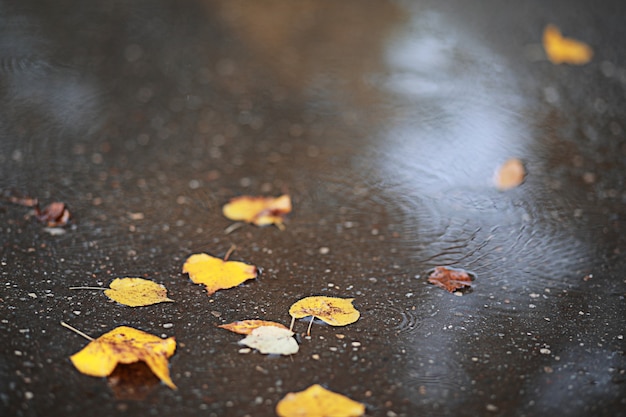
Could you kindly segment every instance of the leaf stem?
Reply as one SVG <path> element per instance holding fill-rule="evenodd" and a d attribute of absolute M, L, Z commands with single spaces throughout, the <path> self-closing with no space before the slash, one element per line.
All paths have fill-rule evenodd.
<path fill-rule="evenodd" d="M 311 321 L 310 319 L 309 325 L 307 331 L 307 336 L 310 336 L 310 331 L 312 327 L 313 321 L 315 320 L 315 316 L 311 316 Z"/>
<path fill-rule="evenodd" d="M 236 245 L 233 244 L 229 249 L 225 255 L 224 258 L 224 262 L 228 261 L 228 260 L 230 256 L 234 251 L 236 249 Z"/>
<path fill-rule="evenodd" d="M 91 337 L 77 329 L 62 321 L 60 323 L 62 326 L 67 328 L 73 331 L 83 337 L 89 340 L 89 341 L 93 341 L 95 339 Z"/>
<path fill-rule="evenodd" d="M 90 287 L 86 286 L 84 287 L 71 287 L 68 289 L 73 290 L 106 290 L 111 288 L 95 287 Z"/>

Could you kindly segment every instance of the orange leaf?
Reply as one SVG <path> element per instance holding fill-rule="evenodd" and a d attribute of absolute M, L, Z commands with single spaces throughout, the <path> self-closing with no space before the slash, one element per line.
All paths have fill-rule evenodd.
<path fill-rule="evenodd" d="M 187 260 L 183 266 L 183 273 L 188 273 L 191 280 L 195 283 L 205 285 L 209 296 L 221 289 L 226 289 L 238 286 L 245 281 L 249 279 L 253 279 L 257 277 L 257 270 L 256 266 L 251 265 L 235 261 L 225 261 L 219 258 L 216 258 L 204 253 L 191 255 Z"/>
<path fill-rule="evenodd" d="M 571 38 L 563 37 L 559 29 L 553 25 L 547 25 L 543 34 L 543 45 L 549 60 L 554 64 L 559 64 L 564 63 L 576 65 L 582 65 L 588 63 L 591 59 L 593 55 L 593 51 L 591 47 L 580 41 Z"/>
<path fill-rule="evenodd" d="M 514 188 L 522 184 L 526 175 L 525 165 L 518 159 L 513 158 L 506 161 L 498 170 L 495 175 L 494 181 L 497 188 L 502 191 Z"/>
<path fill-rule="evenodd" d="M 433 271 L 429 273 L 428 282 L 446 290 L 450 292 L 454 292 L 459 289 L 472 286 L 470 285 L 474 278 L 473 274 L 469 273 L 464 270 L 460 269 L 447 268 L 442 266 L 437 266 Z"/>
<path fill-rule="evenodd" d="M 223 212 L 224 216 L 233 221 L 242 221 L 254 224 L 258 226 L 262 226 L 274 224 L 280 229 L 284 228 L 283 224 L 284 218 L 292 209 L 291 200 L 288 194 L 276 198 L 268 197 L 264 197 L 242 196 L 231 199 L 230 202 L 223 207 Z"/>
<path fill-rule="evenodd" d="M 239 334 L 244 334 L 248 335 L 255 329 L 259 327 L 266 326 L 272 326 L 287 329 L 287 327 L 279 323 L 274 322 L 270 321 L 258 320 L 243 320 L 217 326 Z"/>
<path fill-rule="evenodd" d="M 128 364 L 140 361 L 145 362 L 155 375 L 172 389 L 177 389 L 170 377 L 168 366 L 168 358 L 174 354 L 176 343 L 173 337 L 164 339 L 130 327 L 120 326 L 92 341 L 83 349 L 70 357 L 71 361 L 80 372 L 87 375 L 102 377 L 110 375 L 118 364 Z"/>
<path fill-rule="evenodd" d="M 283 399 L 279 401 L 276 407 L 276 414 L 281 417 L 357 417 L 362 416 L 365 412 L 365 406 L 342 395 L 338 394 L 326 389 L 316 383 L 303 391 L 295 393 L 288 393 Z"/>

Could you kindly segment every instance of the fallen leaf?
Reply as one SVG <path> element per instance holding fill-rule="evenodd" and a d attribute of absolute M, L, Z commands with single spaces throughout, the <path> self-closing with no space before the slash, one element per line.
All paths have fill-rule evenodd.
<path fill-rule="evenodd" d="M 54 227 L 63 226 L 67 225 L 70 219 L 71 219 L 71 215 L 65 204 L 61 202 L 53 202 L 47 206 L 41 211 L 37 205 L 35 207 L 35 216 L 40 222 L 45 223 L 49 227 Z"/>
<path fill-rule="evenodd" d="M 446 290 L 450 292 L 454 292 L 459 289 L 467 287 L 471 287 L 471 283 L 475 278 L 473 274 L 461 269 L 456 269 L 438 266 L 428 274 L 428 282 Z"/>
<path fill-rule="evenodd" d="M 188 258 L 183 266 L 183 273 L 188 273 L 191 280 L 195 283 L 205 285 L 209 296 L 221 289 L 226 289 L 238 286 L 246 280 L 256 278 L 258 270 L 256 266 L 251 265 L 235 261 L 227 261 L 214 257 L 204 253 L 192 255 Z"/>
<path fill-rule="evenodd" d="M 593 51 L 590 46 L 580 41 L 571 38 L 563 37 L 560 31 L 556 26 L 550 24 L 546 26 L 543 35 L 543 45 L 548 59 L 554 64 L 559 64 L 564 63 L 576 65 L 582 65 L 588 63 L 591 59 L 593 55 Z"/>
<path fill-rule="evenodd" d="M 359 311 L 355 309 L 352 304 L 353 298 L 344 298 L 320 296 L 314 296 L 301 299 L 292 305 L 288 311 L 292 318 L 291 329 L 296 318 L 301 318 L 309 316 L 320 319 L 330 325 L 335 326 L 342 326 L 356 322 L 360 316 Z M 313 319 L 312 319 L 306 334 L 310 334 L 310 330 Z"/>
<path fill-rule="evenodd" d="M 365 412 L 365 406 L 342 395 L 332 392 L 317 384 L 315 384 L 303 391 L 295 393 L 288 393 L 283 399 L 279 401 L 276 407 L 276 412 L 279 417 L 357 417 L 362 416 Z"/>
<path fill-rule="evenodd" d="M 286 194 L 276 198 L 268 197 L 242 196 L 231 199 L 223 208 L 223 212 L 224 216 L 233 221 L 241 221 L 251 223 L 260 226 L 274 224 L 280 229 L 284 228 L 283 224 L 284 218 L 292 209 L 290 196 Z"/>
<path fill-rule="evenodd" d="M 117 278 L 110 283 L 110 288 L 104 291 L 105 295 L 118 303 L 133 307 L 140 306 L 145 306 L 165 302 L 174 302 L 167 297 L 167 289 L 163 286 L 152 281 L 140 278 Z"/>
<path fill-rule="evenodd" d="M 289 355 L 297 353 L 299 349 L 299 345 L 293 337 L 294 333 L 287 329 L 274 326 L 262 326 L 255 329 L 245 338 L 238 343 L 258 350 L 264 354 L 274 354 Z"/>
<path fill-rule="evenodd" d="M 519 159 L 511 158 L 504 163 L 497 171 L 494 177 L 494 181 L 497 188 L 502 191 L 514 188 L 523 183 L 526 175 L 526 171 L 524 165 Z"/>
<path fill-rule="evenodd" d="M 276 322 L 260 320 L 243 320 L 217 326 L 239 334 L 249 334 L 255 329 L 259 327 L 266 326 L 272 326 L 288 330 L 286 326 Z"/>
<path fill-rule="evenodd" d="M 172 389 L 177 389 L 170 377 L 168 365 L 168 358 L 172 356 L 176 348 L 176 343 L 174 337 L 164 339 L 130 327 L 120 326 L 92 341 L 83 349 L 70 357 L 73 364 L 81 373 L 92 376 L 101 377 L 109 376 L 118 364 L 128 364 L 140 361 L 145 362 L 155 375 Z"/>

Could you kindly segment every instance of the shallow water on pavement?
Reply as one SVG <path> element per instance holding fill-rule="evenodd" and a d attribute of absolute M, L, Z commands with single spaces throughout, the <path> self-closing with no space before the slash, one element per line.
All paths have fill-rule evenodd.
<path fill-rule="evenodd" d="M 626 393 L 624 243 L 625 102 L 626 64 L 613 44 L 622 34 L 623 7 L 559 4 L 505 5 L 480 2 L 274 2 L 265 3 L 230 1 L 0 3 L 0 232 L 2 348 L 0 397 L 1 415 L 198 415 L 274 415 L 274 406 L 285 394 L 317 383 L 367 405 L 367 415 L 624 415 Z M 122 324 L 178 339 L 170 370 L 178 392 L 148 379 L 124 389 L 116 381 L 79 375 L 68 359 L 86 342 L 58 324 L 64 320 L 94 337 Z M 361 320 L 341 329 L 314 323 L 311 339 L 305 337 L 307 322 L 296 322 L 301 351 L 290 359 L 238 353 L 238 337 L 215 326 L 255 317 L 289 323 L 288 306 L 309 294 L 354 297 Z M 209 297 L 180 271 L 187 256 L 201 251 L 222 257 L 234 244 L 237 248 L 231 258 L 260 266 L 261 278 Z M 230 222 L 221 215 L 221 206 L 235 195 L 290 193 L 295 207 L 284 230 L 245 226 L 225 235 Z M 105 301 L 103 295 L 69 290 L 74 285 L 105 285 L 120 276 L 145 276 L 165 285 L 176 302 L 133 309 Z M 544 60 L 540 33 L 549 22 L 594 46 L 594 61 L 583 67 L 555 66 Z M 62 236 L 49 234 L 23 208 L 6 201 L 15 193 L 68 204 L 75 220 Z M 477 274 L 472 291 L 458 297 L 426 283 L 426 271 L 440 265 L 463 268 Z M 529 174 L 522 186 L 502 193 L 491 181 L 498 166 L 511 157 L 522 159 Z M 145 374 L 145 369 L 131 368 L 126 374 Z"/>

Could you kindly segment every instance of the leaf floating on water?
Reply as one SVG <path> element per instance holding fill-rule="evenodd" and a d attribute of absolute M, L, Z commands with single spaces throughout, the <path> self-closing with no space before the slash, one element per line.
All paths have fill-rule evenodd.
<path fill-rule="evenodd" d="M 176 344 L 174 337 L 164 339 L 130 327 L 120 326 L 92 341 L 83 349 L 70 357 L 73 364 L 81 373 L 92 376 L 101 377 L 109 376 L 118 364 L 128 364 L 140 361 L 145 362 L 155 375 L 172 389 L 177 389 L 170 376 L 168 358 L 175 354 Z"/>
<path fill-rule="evenodd" d="M 494 179 L 495 184 L 498 189 L 504 191 L 514 188 L 522 184 L 526 175 L 526 171 L 523 163 L 519 159 L 511 158 L 502 165 L 500 167 L 496 173 Z"/>
<path fill-rule="evenodd" d="M 428 282 L 446 290 L 451 292 L 471 286 L 475 276 L 461 269 L 456 269 L 439 266 L 428 274 Z"/>
<path fill-rule="evenodd" d="M 187 260 L 183 266 L 183 273 L 188 273 L 191 280 L 195 283 L 205 285 L 209 296 L 221 289 L 226 289 L 235 287 L 247 280 L 257 278 L 258 267 L 241 262 L 233 261 L 227 261 L 214 257 L 204 253 L 191 255 Z"/>
<path fill-rule="evenodd" d="M 365 412 L 365 406 L 358 402 L 354 401 L 349 398 L 326 389 L 316 383 L 303 391 L 295 393 L 288 393 L 283 399 L 279 401 L 276 407 L 276 412 L 279 417 L 357 417 L 362 416 Z"/>
<path fill-rule="evenodd" d="M 330 325 L 335 326 L 344 326 L 356 322 L 360 316 L 360 312 L 352 306 L 353 298 L 344 298 L 321 296 L 313 296 L 304 298 L 296 302 L 290 307 L 289 312 L 293 319 L 310 316 L 314 318 L 318 318 Z M 312 319 L 306 334 L 310 334 L 310 329 L 313 321 Z M 291 327 L 293 329 L 293 320 Z"/>
<path fill-rule="evenodd" d="M 152 281 L 140 278 L 117 278 L 110 283 L 110 288 L 104 291 L 105 295 L 118 303 L 133 307 L 150 305 L 165 302 L 173 302 L 174 300 L 167 298 L 167 289 L 163 286 Z"/>
<path fill-rule="evenodd" d="M 217 327 L 223 328 L 232 332 L 240 334 L 249 334 L 255 329 L 264 326 L 272 326 L 288 330 L 287 327 L 282 324 L 270 321 L 260 320 L 243 320 L 221 325 Z"/>
<path fill-rule="evenodd" d="M 255 329 L 245 338 L 238 343 L 258 350 L 264 354 L 274 354 L 289 355 L 297 353 L 299 349 L 299 345 L 293 337 L 294 333 L 288 329 L 274 326 L 262 326 Z"/>
<path fill-rule="evenodd" d="M 563 63 L 577 65 L 582 65 L 588 63 L 591 59 L 593 55 L 593 51 L 591 47 L 583 42 L 571 38 L 563 37 L 559 29 L 555 26 L 550 24 L 546 26 L 543 35 L 543 45 L 548 59 L 554 64 L 559 64 Z"/>
<path fill-rule="evenodd" d="M 233 221 L 241 221 L 261 226 L 275 224 L 281 231 L 284 227 L 283 223 L 286 215 L 291 212 L 292 206 L 290 196 L 286 194 L 276 198 L 268 197 L 242 196 L 231 199 L 223 208 L 223 212 L 224 216 Z"/>

